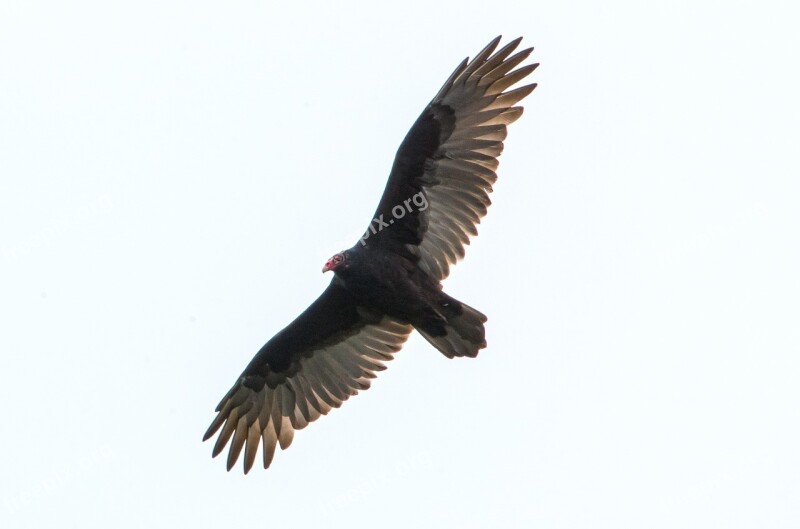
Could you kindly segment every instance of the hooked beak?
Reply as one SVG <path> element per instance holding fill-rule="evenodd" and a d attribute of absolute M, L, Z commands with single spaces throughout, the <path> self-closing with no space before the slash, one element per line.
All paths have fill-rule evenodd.
<path fill-rule="evenodd" d="M 325 273 L 331 270 L 333 266 L 333 264 L 332 260 L 328 260 L 325 264 L 322 269 L 322 273 Z"/>

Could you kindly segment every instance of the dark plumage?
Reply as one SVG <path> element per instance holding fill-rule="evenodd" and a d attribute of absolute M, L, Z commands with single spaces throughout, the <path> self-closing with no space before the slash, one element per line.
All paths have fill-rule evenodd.
<path fill-rule="evenodd" d="M 535 83 L 506 91 L 537 68 L 537 63 L 514 69 L 531 54 L 532 48 L 512 54 L 522 39 L 516 39 L 497 51 L 498 36 L 471 61 L 464 59 L 416 121 L 399 148 L 382 198 L 366 233 L 353 247 L 330 258 L 322 270 L 335 272 L 330 285 L 308 309 L 264 345 L 217 407 L 217 415 L 204 437 L 204 441 L 220 431 L 213 453 L 216 457 L 230 441 L 227 466 L 230 471 L 244 448 L 244 471 L 251 470 L 260 443 L 263 447 L 263 466 L 268 468 L 278 444 L 285 450 L 292 442 L 293 434 L 368 386 L 377 371 L 383 370 L 414 328 L 447 357 L 473 357 L 486 346 L 483 314 L 443 293 L 441 285 L 451 265 L 464 256 L 464 248 L 486 211 L 508 125 L 520 117 L 523 108 L 515 105 L 536 87 Z"/>

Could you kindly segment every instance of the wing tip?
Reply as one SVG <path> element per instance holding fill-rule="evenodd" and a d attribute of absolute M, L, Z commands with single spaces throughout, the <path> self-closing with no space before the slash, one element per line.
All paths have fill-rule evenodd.
<path fill-rule="evenodd" d="M 510 41 L 509 42 L 506 46 L 512 46 L 512 49 L 514 49 L 520 44 L 523 39 L 523 36 L 519 36 L 514 39 Z"/>

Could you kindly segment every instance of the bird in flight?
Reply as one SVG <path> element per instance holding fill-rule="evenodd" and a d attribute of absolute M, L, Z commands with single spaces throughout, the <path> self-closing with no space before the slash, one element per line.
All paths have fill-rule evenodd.
<path fill-rule="evenodd" d="M 244 448 L 244 473 L 250 472 L 262 444 L 263 467 L 269 468 L 277 445 L 286 450 L 295 433 L 368 386 L 399 350 L 414 328 L 445 357 L 475 357 L 485 345 L 484 314 L 444 293 L 441 283 L 457 260 L 464 257 L 464 248 L 487 210 L 508 125 L 520 117 L 524 109 L 516 104 L 534 90 L 536 83 L 511 89 L 539 65 L 531 64 L 517 68 L 531 54 L 533 47 L 516 52 L 521 36 L 498 50 L 499 35 L 471 60 L 463 59 L 416 121 L 398 149 L 384 193 L 366 231 L 354 246 L 329 258 L 321 271 L 334 273 L 327 289 L 299 316 L 261 348 L 216 408 L 217 415 L 203 437 L 204 442 L 220 431 L 212 452 L 215 458 L 230 442 L 226 469 L 232 469 Z"/>

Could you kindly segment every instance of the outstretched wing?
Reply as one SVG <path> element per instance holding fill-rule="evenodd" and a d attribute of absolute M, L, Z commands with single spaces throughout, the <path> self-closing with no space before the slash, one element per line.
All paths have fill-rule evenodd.
<path fill-rule="evenodd" d="M 248 473 L 254 462 L 260 443 L 263 447 L 263 466 L 268 469 L 278 444 L 285 450 L 291 443 L 295 432 L 340 405 L 352 395 L 369 388 L 370 382 L 401 347 L 412 328 L 393 319 L 370 312 L 357 305 L 350 294 L 335 279 L 316 301 L 294 321 L 263 346 L 216 408 L 218 414 L 205 434 L 204 442 L 221 429 L 212 453 L 215 458 L 231 440 L 227 461 L 228 471 L 232 468 L 244 447 L 244 472 Z"/>
<path fill-rule="evenodd" d="M 477 235 L 477 226 L 491 202 L 488 196 L 497 177 L 498 157 L 502 151 L 508 125 L 520 117 L 523 110 L 517 103 L 535 89 L 536 83 L 507 90 L 532 72 L 538 63 L 514 69 L 531 54 L 533 47 L 512 55 L 522 38 L 514 40 L 493 54 L 501 38 L 497 37 L 471 61 L 465 59 L 456 69 L 417 120 L 400 146 L 386 187 L 370 227 L 360 241 L 362 245 L 382 246 L 415 261 L 430 275 L 442 281 L 449 273 L 449 266 L 464 256 L 464 245 L 469 244 L 469 236 Z"/>

